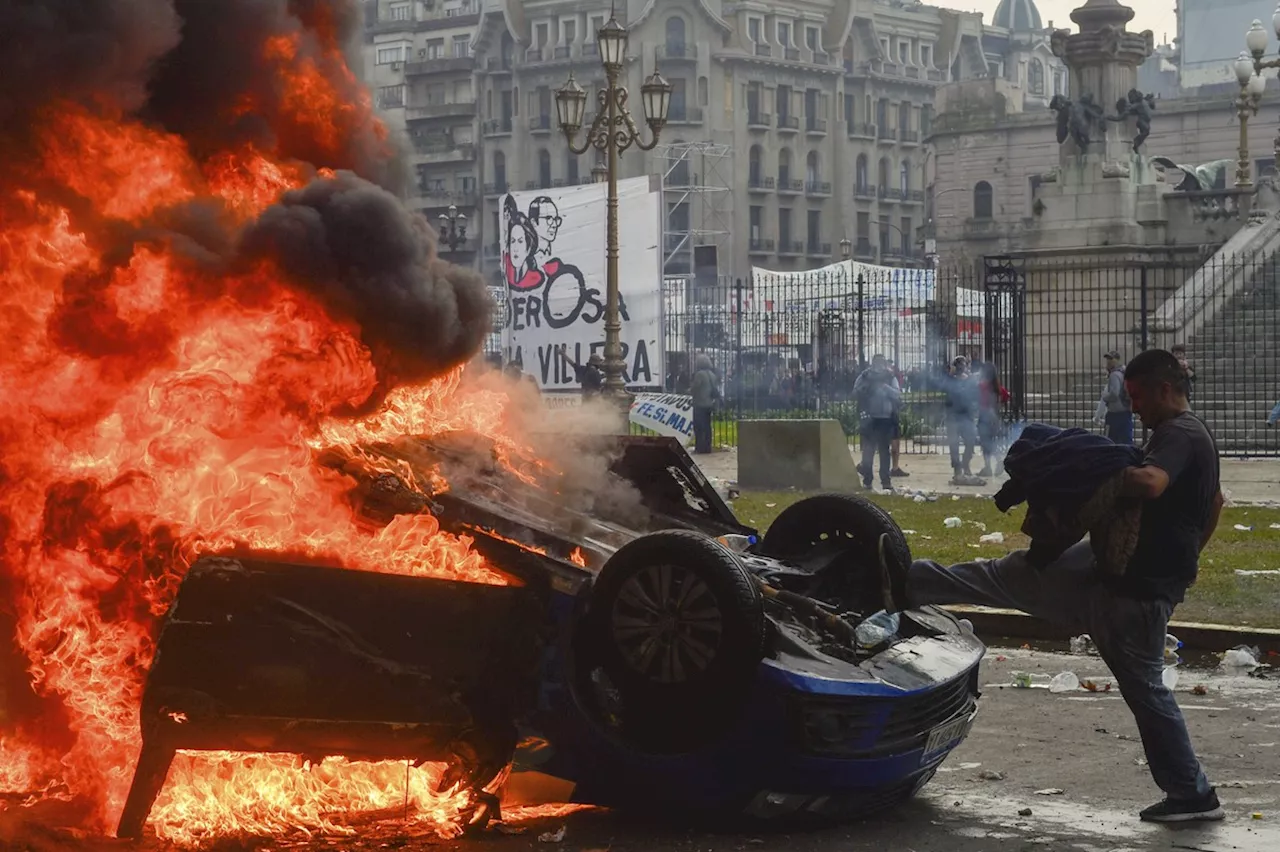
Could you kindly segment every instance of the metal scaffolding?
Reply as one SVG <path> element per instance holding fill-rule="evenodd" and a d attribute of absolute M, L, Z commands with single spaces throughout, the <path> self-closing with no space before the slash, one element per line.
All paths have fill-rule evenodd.
<path fill-rule="evenodd" d="M 665 233 L 663 251 L 663 274 L 667 277 L 692 276 L 694 272 L 693 251 L 694 246 L 715 245 L 721 268 L 733 258 L 732 203 L 733 150 L 731 146 L 709 141 L 686 142 L 677 141 L 659 146 L 656 153 L 662 173 Z"/>

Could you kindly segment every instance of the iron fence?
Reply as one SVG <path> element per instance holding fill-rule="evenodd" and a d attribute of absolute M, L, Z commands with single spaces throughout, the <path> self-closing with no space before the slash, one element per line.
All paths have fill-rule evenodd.
<path fill-rule="evenodd" d="M 1102 430 L 1094 421 L 1107 377 L 1103 354 L 1114 349 L 1124 361 L 1146 348 L 1184 346 L 1192 375 L 1192 407 L 1212 429 L 1224 456 L 1280 455 L 1279 428 L 1265 425 L 1280 394 L 1280 257 L 1263 252 L 1226 258 L 1176 257 L 1160 262 L 1122 260 L 1103 263 L 990 256 L 978 264 L 937 270 L 891 269 L 854 264 L 801 273 L 769 273 L 705 284 L 688 278 L 663 281 L 664 392 L 688 393 L 699 356 L 707 356 L 720 382 L 721 396 L 713 417 L 713 443 L 733 446 L 739 420 L 831 418 L 841 422 L 852 443 L 857 440 L 860 413 L 853 392 L 855 380 L 874 355 L 881 354 L 897 369 L 903 390 L 901 452 L 913 453 L 946 451 L 946 368 L 958 354 L 993 366 L 1009 397 L 998 406 L 1005 441 L 1026 421 Z"/>

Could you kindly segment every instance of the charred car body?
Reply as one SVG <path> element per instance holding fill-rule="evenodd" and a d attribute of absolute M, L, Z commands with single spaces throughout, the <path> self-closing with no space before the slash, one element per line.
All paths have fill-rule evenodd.
<path fill-rule="evenodd" d="M 404 512 L 431 512 L 449 532 L 470 535 L 486 558 L 514 578 L 506 587 L 377 574 L 248 558 L 204 559 L 191 569 L 165 621 L 142 703 L 143 750 L 118 834 L 138 836 L 177 749 L 218 749 L 448 762 L 442 788 L 461 783 L 475 791 L 474 825 L 493 818 L 508 765 L 569 782 L 572 801 L 615 807 L 655 807 L 691 815 L 851 818 L 893 805 L 915 793 L 966 735 L 976 712 L 978 664 L 985 649 L 972 632 L 943 610 L 927 608 L 885 616 L 878 559 L 904 564 L 910 557 L 903 535 L 891 518 L 871 502 L 847 495 L 812 496 L 784 510 L 760 541 L 742 550 L 726 546 L 724 536 L 756 536 L 737 520 L 677 441 L 629 436 L 582 449 L 610 454 L 610 481 L 631 498 L 573 511 L 564 495 L 515 477 L 500 463 L 477 465 L 475 447 L 409 439 L 326 460 L 356 477 L 362 514 L 376 524 Z M 370 459 L 446 478 L 448 489 L 433 495 Z"/>

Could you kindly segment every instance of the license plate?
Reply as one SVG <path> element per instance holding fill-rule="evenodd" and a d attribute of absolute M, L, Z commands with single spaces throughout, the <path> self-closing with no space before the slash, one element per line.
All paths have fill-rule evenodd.
<path fill-rule="evenodd" d="M 932 730 L 929 735 L 922 757 L 921 762 L 925 763 L 963 738 L 967 733 L 972 720 L 969 716 L 951 721 Z"/>

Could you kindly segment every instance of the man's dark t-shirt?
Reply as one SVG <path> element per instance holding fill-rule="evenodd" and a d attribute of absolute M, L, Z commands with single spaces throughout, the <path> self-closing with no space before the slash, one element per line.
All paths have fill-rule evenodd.
<path fill-rule="evenodd" d="M 602 371 L 592 364 L 582 365 L 572 364 L 575 374 L 584 395 L 591 396 L 599 395 L 604 385 L 604 376 Z"/>
<path fill-rule="evenodd" d="M 1201 420 L 1190 412 L 1185 412 L 1157 426 L 1145 447 L 1145 465 L 1159 467 L 1169 476 L 1170 484 L 1159 498 L 1144 503 L 1138 543 L 1125 575 L 1120 582 L 1122 593 L 1143 599 L 1164 599 L 1174 604 L 1182 602 L 1186 590 L 1196 578 L 1200 544 L 1210 519 L 1215 496 L 1219 490 L 1219 458 L 1213 437 Z"/>

